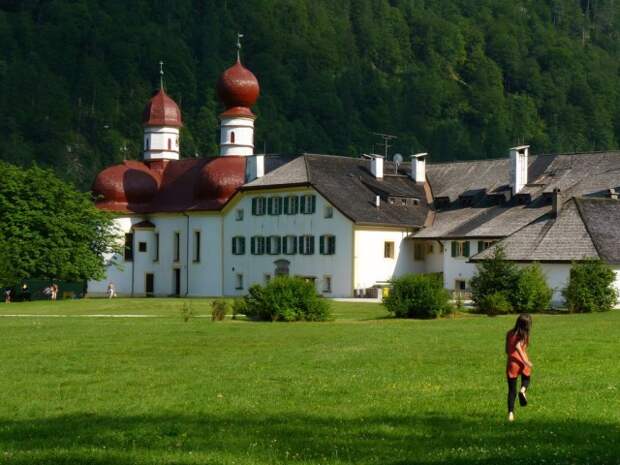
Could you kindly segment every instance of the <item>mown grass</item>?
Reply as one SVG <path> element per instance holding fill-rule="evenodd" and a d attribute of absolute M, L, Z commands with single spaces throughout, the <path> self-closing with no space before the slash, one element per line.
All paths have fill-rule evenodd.
<path fill-rule="evenodd" d="M 503 338 L 514 317 L 471 317 L 433 321 L 406 321 L 389 319 L 381 305 L 337 303 L 334 309 L 336 321 L 325 323 L 258 323 L 238 321 L 211 322 L 209 318 L 181 319 L 180 299 L 24 303 L 0 306 L 0 314 L 39 314 L 33 317 L 0 317 L 0 463 L 15 464 L 361 464 L 497 464 L 509 461 L 522 464 L 620 464 L 620 363 L 616 360 L 620 344 L 620 312 L 588 315 L 535 315 L 531 353 L 535 366 L 528 408 L 518 410 L 516 423 L 506 423 Z M 155 314 L 155 318 L 83 318 L 78 314 Z M 210 315 L 208 301 L 192 299 L 196 315 Z M 72 315 L 66 318 L 44 317 L 57 314 Z"/>

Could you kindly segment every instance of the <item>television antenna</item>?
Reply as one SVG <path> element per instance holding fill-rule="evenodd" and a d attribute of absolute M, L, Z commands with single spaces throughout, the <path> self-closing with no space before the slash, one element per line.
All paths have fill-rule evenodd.
<path fill-rule="evenodd" d="M 392 140 L 397 138 L 397 136 L 389 134 L 383 133 L 373 132 L 373 134 L 382 138 L 383 139 L 384 149 L 384 158 L 387 159 L 388 155 L 388 149 L 393 145 L 389 143 Z"/>
<path fill-rule="evenodd" d="M 394 168 L 395 170 L 395 174 L 398 174 L 398 170 L 403 161 L 403 157 L 400 153 L 396 153 L 393 157 Z"/>

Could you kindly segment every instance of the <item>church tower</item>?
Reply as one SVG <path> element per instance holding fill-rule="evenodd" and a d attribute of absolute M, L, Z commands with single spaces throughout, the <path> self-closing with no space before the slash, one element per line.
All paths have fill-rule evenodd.
<path fill-rule="evenodd" d="M 258 82 L 254 74 L 242 65 L 238 51 L 236 63 L 221 75 L 217 85 L 218 97 L 225 107 L 225 111 L 219 115 L 221 131 L 220 144 L 220 156 L 232 155 L 243 156 L 250 156 L 254 154 L 254 123 L 255 117 L 250 108 L 258 98 L 260 90 Z M 238 50 L 241 44 L 238 42 Z"/>
<path fill-rule="evenodd" d="M 161 82 L 160 80 L 160 88 L 150 100 L 144 110 L 143 116 L 144 134 L 144 144 L 143 148 L 144 152 L 144 161 L 157 160 L 179 160 L 179 142 L 180 129 L 182 125 L 181 113 L 179 108 L 175 101 L 166 94 L 163 84 L 163 71 L 160 67 Z M 164 63 L 160 62 L 160 66 Z"/>

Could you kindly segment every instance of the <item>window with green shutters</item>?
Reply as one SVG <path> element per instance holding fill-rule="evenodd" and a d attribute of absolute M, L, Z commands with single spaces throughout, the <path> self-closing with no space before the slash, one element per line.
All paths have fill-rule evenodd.
<path fill-rule="evenodd" d="M 298 252 L 303 255 L 314 255 L 314 236 L 310 235 L 302 235 L 304 236 L 299 236 L 298 241 Z"/>
<path fill-rule="evenodd" d="M 295 255 L 297 252 L 297 237 L 293 235 L 288 235 L 283 238 L 282 249 L 282 253 L 286 254 L 287 255 Z"/>
<path fill-rule="evenodd" d="M 281 250 L 281 237 L 273 235 L 267 238 L 266 245 L 267 254 L 273 255 L 277 255 L 280 254 Z"/>
<path fill-rule="evenodd" d="M 470 257 L 470 245 L 469 241 L 451 241 L 451 256 L 456 258 L 457 257 Z"/>
<path fill-rule="evenodd" d="M 303 195 L 299 197 L 300 205 L 300 213 L 305 214 L 311 214 L 315 213 L 316 207 L 316 196 L 309 194 L 307 195 Z"/>
<path fill-rule="evenodd" d="M 244 255 L 245 253 L 245 237 L 241 236 L 236 236 L 232 238 L 232 253 L 235 255 Z"/>
<path fill-rule="evenodd" d="M 288 196 L 283 199 L 283 210 L 286 215 L 294 215 L 298 213 L 299 198 L 296 196 Z"/>
<path fill-rule="evenodd" d="M 261 236 L 253 236 L 251 239 L 251 254 L 254 255 L 264 255 L 265 251 L 265 237 Z"/>
<path fill-rule="evenodd" d="M 331 255 L 335 254 L 336 241 L 336 237 L 333 235 L 321 235 L 320 238 L 320 254 L 325 255 Z"/>
<path fill-rule="evenodd" d="M 282 212 L 282 197 L 270 197 L 267 201 L 267 208 L 269 215 L 280 215 Z"/>
<path fill-rule="evenodd" d="M 252 199 L 252 214 L 256 216 L 260 216 L 265 215 L 266 209 L 266 198 L 264 197 L 255 197 L 253 198 Z"/>
<path fill-rule="evenodd" d="M 479 253 L 483 251 L 492 246 L 495 242 L 496 241 L 484 241 L 480 240 L 482 241 L 478 241 L 478 251 Z"/>

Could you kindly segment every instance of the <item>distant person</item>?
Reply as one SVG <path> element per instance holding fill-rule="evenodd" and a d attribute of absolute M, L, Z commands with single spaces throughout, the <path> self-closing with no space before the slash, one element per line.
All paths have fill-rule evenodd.
<path fill-rule="evenodd" d="M 11 303 L 11 290 L 10 288 L 6 288 L 4 294 L 5 299 L 5 303 Z"/>
<path fill-rule="evenodd" d="M 521 375 L 521 387 L 518 394 L 520 406 L 524 407 L 528 404 L 526 394 L 530 381 L 531 370 L 533 366 L 526 352 L 528 346 L 532 320 L 530 314 L 521 314 L 517 319 L 514 328 L 509 331 L 506 335 L 506 341 L 505 348 L 507 355 L 507 366 L 506 370 L 508 386 L 508 421 L 514 421 L 514 412 L 515 402 L 517 395 L 517 378 Z"/>
<path fill-rule="evenodd" d="M 44 288 L 42 292 L 44 295 L 51 298 L 52 292 L 52 286 L 48 286 Z"/>
<path fill-rule="evenodd" d="M 107 295 L 109 299 L 116 297 L 116 293 L 114 284 L 113 283 L 109 283 L 107 289 Z"/>
<path fill-rule="evenodd" d="M 59 289 L 58 285 L 55 283 L 54 282 L 51 286 L 51 301 L 54 302 L 57 300 L 57 296 Z"/>

